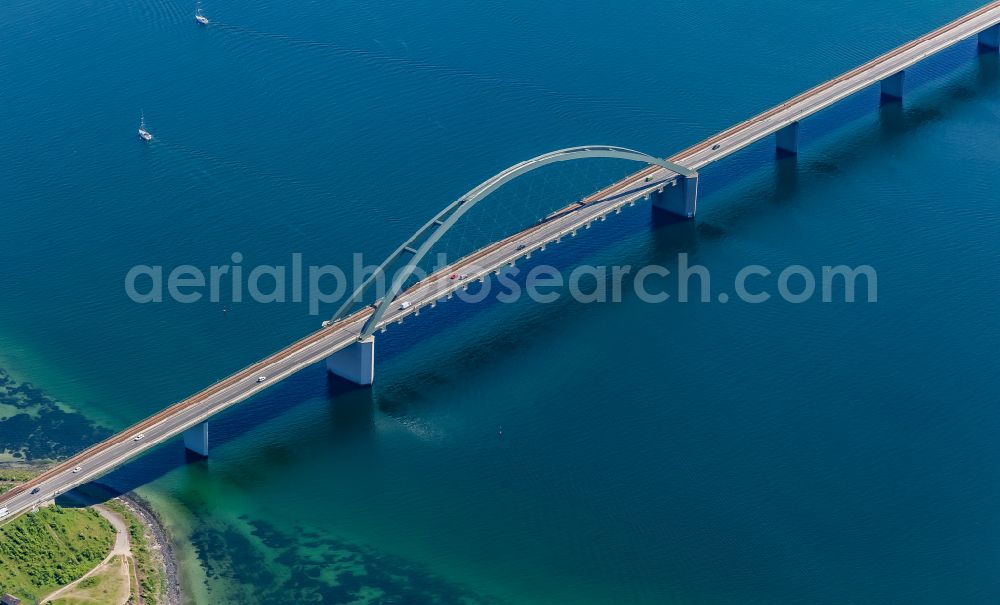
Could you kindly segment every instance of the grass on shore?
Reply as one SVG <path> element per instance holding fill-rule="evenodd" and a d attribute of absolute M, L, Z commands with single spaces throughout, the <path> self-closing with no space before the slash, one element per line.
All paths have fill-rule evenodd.
<path fill-rule="evenodd" d="M 51 506 L 16 518 L 0 527 L 0 593 L 10 593 L 22 599 L 25 605 L 35 604 L 40 597 L 79 578 L 99 564 L 112 549 L 116 532 L 110 524 L 94 510 Z"/>
<path fill-rule="evenodd" d="M 129 564 L 125 557 L 119 555 L 113 558 L 98 571 L 81 582 L 57 599 L 51 601 L 52 605 L 109 605 L 127 602 L 130 596 Z"/>
<path fill-rule="evenodd" d="M 28 605 L 38 598 L 76 579 L 97 565 L 106 555 L 114 541 L 114 529 L 92 509 L 61 508 L 57 506 L 43 509 L 32 515 L 25 515 L 0 527 L 0 593 L 9 592 L 21 598 Z M 112 498 L 103 505 L 123 518 L 129 530 L 129 535 L 141 601 L 148 605 L 157 605 L 165 599 L 167 581 L 160 556 L 150 548 L 150 542 L 144 522 L 118 499 Z M 0 468 L 0 494 L 36 476 L 41 468 Z M 87 547 L 86 538 L 97 536 L 105 531 L 110 537 L 102 555 L 92 560 L 84 552 L 82 560 L 78 555 Z M 34 560 L 51 562 L 47 568 L 37 568 L 28 562 Z M 42 532 L 38 524 L 56 524 L 47 532 Z M 13 558 L 21 562 L 20 567 L 8 564 L 8 559 Z M 100 526 L 101 532 L 75 531 Z M 59 553 L 63 553 L 66 562 L 54 563 Z M 38 517 L 35 523 L 27 521 L 28 517 Z M 68 559 L 76 559 L 78 565 L 74 567 Z M 69 536 L 68 540 L 59 541 L 59 536 Z M 71 574 L 75 568 L 83 569 L 79 573 Z M 12 536 L 22 541 L 7 539 Z M 13 555 L 15 544 L 19 549 Z M 69 580 L 60 581 L 72 574 Z"/>

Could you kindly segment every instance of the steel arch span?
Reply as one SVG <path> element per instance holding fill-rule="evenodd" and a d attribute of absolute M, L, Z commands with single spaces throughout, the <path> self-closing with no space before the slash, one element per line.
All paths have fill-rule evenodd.
<path fill-rule="evenodd" d="M 504 185 L 528 173 L 550 164 L 566 161 L 598 158 L 621 159 L 659 166 L 685 177 L 695 177 L 697 173 L 681 165 L 627 148 L 608 146 L 582 146 L 553 151 L 516 164 L 500 172 L 478 185 L 463 196 L 447 206 L 419 229 L 393 252 L 352 294 L 331 319 L 332 323 L 346 316 L 353 306 L 363 298 L 364 293 L 380 276 L 384 276 L 388 267 L 406 255 L 410 255 L 409 261 L 396 276 L 382 300 L 363 327 L 358 340 L 364 340 L 374 333 L 382 317 L 402 290 L 406 282 L 433 247 L 468 211 Z"/>

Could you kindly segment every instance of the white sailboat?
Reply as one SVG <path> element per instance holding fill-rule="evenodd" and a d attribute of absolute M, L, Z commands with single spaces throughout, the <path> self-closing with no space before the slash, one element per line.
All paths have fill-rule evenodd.
<path fill-rule="evenodd" d="M 138 131 L 138 135 L 142 140 L 146 141 L 150 141 L 153 137 L 151 133 L 146 130 L 144 120 L 144 115 L 141 111 L 140 123 Z"/>
<path fill-rule="evenodd" d="M 209 21 L 207 17 L 205 17 L 202 13 L 200 2 L 199 2 L 196 10 L 195 19 L 197 22 L 203 25 L 208 25 Z"/>

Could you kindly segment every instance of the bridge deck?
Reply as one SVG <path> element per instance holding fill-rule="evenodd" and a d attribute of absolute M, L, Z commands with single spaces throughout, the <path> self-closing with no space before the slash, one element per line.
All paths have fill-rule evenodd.
<path fill-rule="evenodd" d="M 372 309 L 366 308 L 289 346 L 63 462 L 38 477 L 0 497 L 0 504 L 10 509 L 9 518 L 74 487 L 91 480 L 164 441 L 353 343 Z M 1000 22 L 1000 0 L 957 20 L 693 146 L 668 159 L 696 171 L 723 158 L 862 89 L 903 70 L 925 58 Z M 555 213 L 541 223 L 465 257 L 448 268 L 422 280 L 399 297 L 411 303 L 406 310 L 397 307 L 388 311 L 378 326 L 383 327 L 448 296 L 452 292 L 477 279 L 642 198 L 655 189 L 671 185 L 677 174 L 657 166 L 638 172 L 579 203 Z M 452 279 L 450 274 L 468 274 L 467 280 Z M 257 376 L 268 376 L 264 383 L 256 383 Z M 144 434 L 142 441 L 132 441 L 139 432 Z M 81 469 L 77 474 L 71 471 L 78 465 Z M 38 494 L 29 493 L 37 486 Z"/>

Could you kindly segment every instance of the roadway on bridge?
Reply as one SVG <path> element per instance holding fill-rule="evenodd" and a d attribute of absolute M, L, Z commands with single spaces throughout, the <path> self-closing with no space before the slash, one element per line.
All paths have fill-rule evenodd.
<path fill-rule="evenodd" d="M 6 520 L 107 472 L 147 450 L 314 363 L 355 342 L 364 323 L 373 310 L 369 307 L 313 334 L 252 365 L 67 460 L 0 497 L 0 506 L 10 509 Z M 1000 22 L 999 0 L 712 137 L 668 159 L 696 171 L 896 73 L 937 52 Z M 401 294 L 379 324 L 380 329 L 428 307 L 461 287 L 583 228 L 649 195 L 655 189 L 672 186 L 678 175 L 659 166 L 646 168 L 529 228 L 474 253 L 424 279 Z M 400 307 L 402 300 L 410 303 L 406 309 Z M 468 276 L 464 279 L 452 278 L 452 274 Z M 259 375 L 268 377 L 262 382 L 256 382 Z M 141 432 L 142 440 L 133 440 Z"/>

